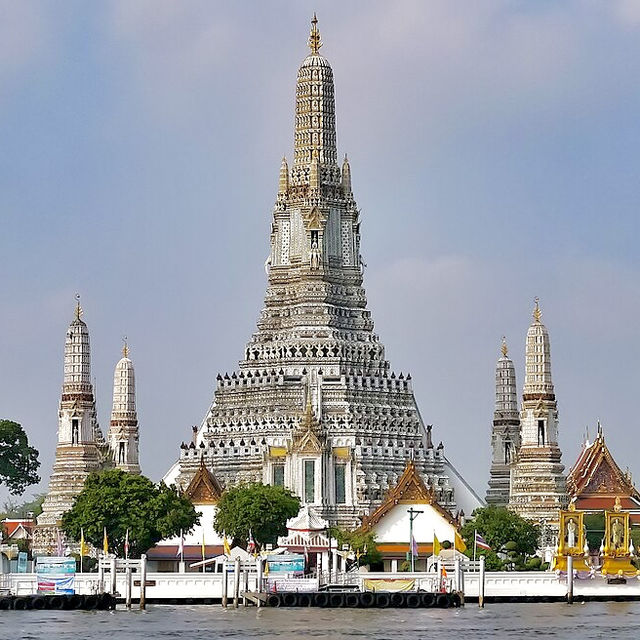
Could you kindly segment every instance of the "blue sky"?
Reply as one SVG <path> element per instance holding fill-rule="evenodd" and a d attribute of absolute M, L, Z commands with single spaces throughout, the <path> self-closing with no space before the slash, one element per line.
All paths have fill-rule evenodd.
<path fill-rule="evenodd" d="M 292 156 L 295 73 L 305 55 L 310 14 L 317 10 L 326 55 L 335 73 L 339 153 L 349 153 L 355 195 L 361 208 L 366 287 L 373 317 L 395 371 L 411 372 L 421 413 L 453 462 L 482 495 L 486 488 L 496 360 L 502 334 L 507 336 L 522 387 L 524 342 L 535 295 L 539 297 L 551 338 L 563 460 L 568 467 L 575 461 L 585 427 L 600 419 L 617 462 L 637 473 L 635 396 L 640 385 L 638 208 L 640 176 L 640 4 L 634 0 L 529 2 L 512 0 L 359 2 L 180 2 L 125 0 L 118 2 L 3 2 L 0 28 L 0 250 L 2 258 L 0 285 L 0 414 L 23 423 L 40 454 L 45 479 L 53 462 L 65 332 L 79 290 L 91 335 L 100 420 L 104 431 L 108 426 L 113 368 L 120 355 L 121 335 L 128 335 L 137 374 L 143 472 L 159 480 L 211 403 L 216 373 L 233 370 L 258 319 L 265 287 L 264 262 L 281 155 Z"/>

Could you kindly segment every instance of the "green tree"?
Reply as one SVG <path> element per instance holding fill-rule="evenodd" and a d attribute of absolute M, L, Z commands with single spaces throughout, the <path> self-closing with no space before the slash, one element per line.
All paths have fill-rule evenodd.
<path fill-rule="evenodd" d="M 17 502 L 11 499 L 9 499 L 3 503 L 2 512 L 0 515 L 3 518 L 21 518 L 26 517 L 28 513 L 33 513 L 34 517 L 36 517 L 42 513 L 42 505 L 46 496 L 44 493 L 34 494 L 32 499 L 21 502 Z"/>
<path fill-rule="evenodd" d="M 330 535 L 335 538 L 340 548 L 344 545 L 348 545 L 350 550 L 355 556 L 357 564 L 362 566 L 367 565 L 376 564 L 382 561 L 382 555 L 377 549 L 375 532 L 370 531 L 366 532 L 358 529 L 352 531 L 333 527 L 329 531 Z"/>
<path fill-rule="evenodd" d="M 234 545 L 245 547 L 251 530 L 255 542 L 261 546 L 267 543 L 275 543 L 278 536 L 287 534 L 286 521 L 298 514 L 300 506 L 299 498 L 283 487 L 256 483 L 249 483 L 230 488 L 224 491 L 219 501 L 213 527 L 220 535 L 225 534 L 232 539 Z"/>
<path fill-rule="evenodd" d="M 156 485 L 144 476 L 130 474 L 119 469 L 111 469 L 98 473 L 94 472 L 88 476 L 82 491 L 77 497 L 71 509 L 63 515 L 62 529 L 73 539 L 79 542 L 82 528 L 86 541 L 101 550 L 103 541 L 103 531 L 106 526 L 110 550 L 120 556 L 124 556 L 124 545 L 127 529 L 129 530 L 129 557 L 138 557 L 162 539 L 178 535 L 181 530 L 188 533 L 199 521 L 199 516 L 188 498 L 179 495 L 173 487 L 167 487 L 163 482 Z"/>
<path fill-rule="evenodd" d="M 38 451 L 29 445 L 27 436 L 20 424 L 9 420 L 0 420 L 0 484 L 6 485 L 11 495 L 19 495 L 23 493 L 27 486 L 36 484 L 40 481 L 40 477 L 37 473 L 40 463 L 38 459 Z"/>
<path fill-rule="evenodd" d="M 525 568 L 527 557 L 534 554 L 538 546 L 540 532 L 538 527 L 505 508 L 492 505 L 477 509 L 473 513 L 472 519 L 466 522 L 461 532 L 467 547 L 466 555 L 473 557 L 474 537 L 474 531 L 478 531 L 491 547 L 491 550 L 477 550 L 478 555 L 485 555 L 487 570 L 500 570 L 506 565 L 512 568 Z"/>

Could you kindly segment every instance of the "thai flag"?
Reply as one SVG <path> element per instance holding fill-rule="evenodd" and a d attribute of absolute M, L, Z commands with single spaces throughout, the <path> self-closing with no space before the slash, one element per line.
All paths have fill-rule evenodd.
<path fill-rule="evenodd" d="M 491 550 L 491 548 L 483 537 L 477 532 L 475 532 L 475 543 L 477 547 L 483 549 L 487 550 Z"/>

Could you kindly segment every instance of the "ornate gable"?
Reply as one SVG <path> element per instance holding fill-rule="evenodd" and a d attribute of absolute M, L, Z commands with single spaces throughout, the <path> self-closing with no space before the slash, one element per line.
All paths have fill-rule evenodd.
<path fill-rule="evenodd" d="M 450 523 L 455 525 L 456 521 L 451 514 L 437 503 L 434 492 L 426 486 L 411 459 L 407 464 L 395 487 L 390 489 L 381 505 L 369 516 L 365 516 L 361 528 L 366 531 L 374 526 L 396 505 L 401 503 L 410 504 L 429 504 L 435 509 Z"/>
<path fill-rule="evenodd" d="M 629 476 L 621 471 L 612 456 L 605 442 L 601 428 L 599 428 L 596 440 L 582 451 L 575 465 L 571 470 L 567 480 L 568 490 L 573 498 L 585 497 L 590 495 L 627 496 L 636 498 L 640 497 Z"/>
<path fill-rule="evenodd" d="M 216 504 L 220 498 L 222 493 L 222 489 L 219 483 L 213 474 L 207 468 L 202 457 L 199 467 L 186 490 L 185 494 L 194 505 L 212 504 Z"/>
<path fill-rule="evenodd" d="M 294 437 L 293 445 L 292 449 L 297 453 L 317 454 L 321 453 L 323 449 L 323 445 L 319 437 L 320 433 L 320 426 L 313 412 L 310 399 L 310 390 L 307 395 L 308 398 L 305 412 L 298 430 Z"/>

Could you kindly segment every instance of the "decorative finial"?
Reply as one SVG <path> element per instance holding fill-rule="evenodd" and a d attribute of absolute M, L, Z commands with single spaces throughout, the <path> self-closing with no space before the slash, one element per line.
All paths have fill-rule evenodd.
<path fill-rule="evenodd" d="M 535 321 L 539 323 L 541 319 L 541 311 L 539 305 L 539 298 L 535 296 L 534 300 L 535 304 L 535 307 L 533 313 L 533 317 Z"/>
<path fill-rule="evenodd" d="M 127 340 L 127 336 L 126 335 L 122 337 L 123 343 L 122 353 L 124 358 L 128 358 L 129 354 L 129 349 Z"/>
<path fill-rule="evenodd" d="M 506 342 L 506 338 L 504 335 L 502 338 L 501 350 L 503 357 L 507 357 L 508 353 L 508 347 Z"/>
<path fill-rule="evenodd" d="M 83 311 L 80 305 L 80 295 L 78 292 L 75 297 L 76 301 L 76 307 L 75 314 L 76 320 L 80 320 L 83 313 Z"/>
<path fill-rule="evenodd" d="M 313 18 L 311 22 L 312 26 L 308 42 L 312 55 L 319 55 L 319 50 L 322 45 L 320 34 L 317 25 L 318 21 L 315 12 L 314 13 Z"/>

